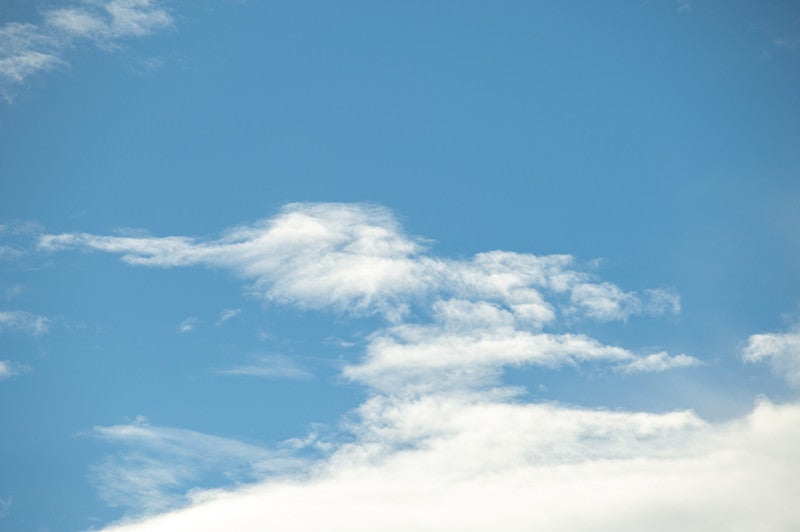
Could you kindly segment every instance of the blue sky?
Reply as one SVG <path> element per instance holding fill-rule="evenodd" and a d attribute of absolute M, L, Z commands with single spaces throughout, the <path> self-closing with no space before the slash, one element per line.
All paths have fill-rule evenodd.
<path fill-rule="evenodd" d="M 800 360 L 800 9 L 795 2 L 634 1 L 628 2 L 346 2 L 342 3 L 122 0 L 51 2 L 6 0 L 0 8 L 0 525 L 3 530 L 349 530 L 553 530 L 796 529 L 800 524 L 786 509 L 799 484 L 787 474 L 798 461 Z"/>

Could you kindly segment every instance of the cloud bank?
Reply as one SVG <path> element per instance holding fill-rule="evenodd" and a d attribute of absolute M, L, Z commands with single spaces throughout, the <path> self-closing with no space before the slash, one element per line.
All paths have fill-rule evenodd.
<path fill-rule="evenodd" d="M 792 467 L 800 457 L 796 444 L 800 435 L 800 408 L 761 402 L 749 417 L 711 426 L 689 412 L 654 414 L 575 409 L 554 405 L 524 405 L 483 396 L 448 395 L 398 402 L 381 396 L 360 407 L 361 422 L 353 429 L 359 440 L 342 446 L 307 477 L 279 478 L 236 490 L 198 493 L 189 507 L 151 518 L 105 529 L 112 532 L 257 530 L 400 531 L 416 530 L 447 531 L 612 530 L 617 531 L 664 530 L 796 530 L 800 523 L 792 504 L 800 483 Z"/>
<path fill-rule="evenodd" d="M 503 368 L 527 365 L 551 368 L 592 364 L 623 375 L 691 367 L 702 363 L 691 355 L 632 351 L 571 330 L 578 324 L 680 312 L 680 298 L 669 290 L 627 291 L 585 270 L 569 255 L 540 256 L 497 250 L 458 260 L 435 256 L 421 239 L 407 235 L 389 210 L 369 204 L 292 204 L 272 218 L 235 228 L 210 241 L 186 237 L 125 237 L 75 233 L 41 236 L 39 247 L 42 251 L 75 250 L 115 253 L 132 266 L 163 268 L 201 266 L 230 270 L 246 282 L 248 293 L 274 303 L 353 316 L 376 315 L 384 321 L 365 341 L 363 358 L 343 368 L 344 377 L 367 387 L 368 399 L 344 418 L 338 434 L 324 441 L 312 435 L 293 441 L 298 453 L 311 449 L 323 453 L 297 470 L 266 472 L 249 465 L 236 478 L 258 479 L 248 486 L 212 491 L 183 490 L 185 507 L 108 527 L 108 531 L 327 530 L 461 530 L 792 530 L 800 526 L 791 501 L 800 484 L 790 465 L 799 461 L 800 407 L 760 401 L 750 415 L 729 422 L 707 423 L 690 411 L 661 413 L 631 412 L 571 407 L 554 403 L 526 403 L 518 390 L 502 386 Z M 182 481 L 159 478 L 171 463 L 162 457 L 136 469 L 160 485 L 177 491 Z M 275 369 L 274 359 L 230 369 L 229 374 L 254 374 Z M 759 340 L 754 351 L 775 358 L 783 346 Z M 146 488 L 132 511 L 155 513 Z M 111 463 L 105 490 L 113 491 L 115 470 L 130 470 Z M 192 438 L 176 439 L 175 448 L 193 449 Z M 143 453 L 151 446 L 140 438 L 134 448 Z"/>

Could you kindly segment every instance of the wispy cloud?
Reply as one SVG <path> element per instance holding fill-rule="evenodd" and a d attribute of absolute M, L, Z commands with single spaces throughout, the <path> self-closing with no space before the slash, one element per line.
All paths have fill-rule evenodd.
<path fill-rule="evenodd" d="M 14 285 L 4 286 L 0 287 L 0 294 L 2 294 L 2 298 L 9 301 L 15 298 L 25 291 L 25 287 L 21 284 L 12 284 Z"/>
<path fill-rule="evenodd" d="M 20 332 L 35 335 L 40 335 L 46 333 L 49 328 L 51 320 L 43 316 L 23 311 L 0 311 L 0 331 Z"/>
<path fill-rule="evenodd" d="M 194 317 L 188 317 L 180 323 L 178 328 L 178 332 L 183 333 L 187 333 L 193 331 L 199 323 L 198 319 Z"/>
<path fill-rule="evenodd" d="M 19 259 L 27 255 L 33 247 L 31 240 L 34 239 L 38 240 L 43 231 L 43 227 L 36 222 L 30 221 L 8 223 L 0 225 L 0 261 L 10 261 Z"/>
<path fill-rule="evenodd" d="M 30 367 L 23 365 L 17 364 L 10 361 L 4 360 L 0 360 L 0 381 L 11 377 L 17 375 L 30 371 Z"/>
<path fill-rule="evenodd" d="M 782 377 L 790 384 L 794 386 L 800 386 L 800 327 L 796 327 L 795 331 L 780 333 L 757 334 L 749 337 L 747 344 L 741 355 L 746 362 L 769 362 L 774 372 Z"/>
<path fill-rule="evenodd" d="M 63 57 L 69 49 L 82 42 L 89 42 L 103 49 L 113 49 L 126 39 L 146 36 L 172 26 L 173 18 L 159 0 L 85 0 L 67 6 L 43 11 L 41 20 L 34 23 L 9 22 L 0 28 L 0 95 L 8 101 L 12 100 L 16 89 L 34 75 L 68 63 Z"/>
<path fill-rule="evenodd" d="M 216 323 L 217 327 L 232 319 L 240 315 L 241 313 L 241 309 L 226 309 L 221 312 L 219 317 Z"/>
<path fill-rule="evenodd" d="M 301 379 L 308 379 L 314 377 L 311 373 L 300 367 L 292 358 L 282 355 L 259 356 L 252 364 L 235 366 L 231 368 L 219 370 L 216 373 L 223 375 L 234 376 L 244 376 L 268 378 Z"/>
<path fill-rule="evenodd" d="M 303 462 L 287 449 L 270 450 L 260 446 L 189 430 L 151 425 L 143 417 L 131 424 L 94 427 L 93 436 L 121 446 L 125 449 L 93 467 L 92 475 L 99 487 L 101 496 L 111 505 L 124 507 L 137 513 L 159 511 L 192 501 L 192 494 L 187 493 L 194 483 L 200 482 L 205 475 L 223 473 L 225 480 L 232 483 L 258 479 L 296 469 Z"/>
<path fill-rule="evenodd" d="M 14 247 L 0 244 L 0 261 L 13 260 L 19 258 L 24 255 L 24 251 Z"/>

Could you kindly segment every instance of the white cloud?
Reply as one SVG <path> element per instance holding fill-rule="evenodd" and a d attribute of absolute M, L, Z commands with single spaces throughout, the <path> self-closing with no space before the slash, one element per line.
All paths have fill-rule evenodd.
<path fill-rule="evenodd" d="M 665 352 L 660 352 L 645 356 L 624 364 L 618 365 L 617 369 L 622 372 L 627 373 L 650 372 L 660 372 L 671 369 L 697 366 L 702 364 L 699 360 L 688 355 L 680 354 L 672 356 Z"/>
<path fill-rule="evenodd" d="M 92 436 L 123 446 L 125 450 L 94 466 L 92 475 L 104 500 L 113 506 L 122 506 L 136 513 L 159 511 L 185 503 L 192 499 L 187 489 L 205 475 L 212 473 L 221 474 L 231 483 L 262 478 L 267 475 L 281 473 L 296 469 L 303 462 L 284 449 L 269 450 L 236 440 L 183 429 L 153 426 L 140 417 L 135 423 L 94 428 Z"/>
<path fill-rule="evenodd" d="M 178 328 L 178 332 L 183 333 L 187 333 L 193 331 L 199 322 L 197 318 L 193 317 L 189 317 L 181 322 Z"/>
<path fill-rule="evenodd" d="M 59 47 L 57 39 L 32 24 L 8 23 L 0 28 L 0 89 L 6 90 L 11 85 L 22 83 L 30 76 L 40 71 L 51 69 L 63 61 L 56 55 Z M 5 92 L 3 97 L 10 98 Z"/>
<path fill-rule="evenodd" d="M 219 318 L 216 323 L 217 327 L 228 321 L 240 315 L 242 310 L 237 308 L 238 309 L 226 309 L 221 312 Z"/>
<path fill-rule="evenodd" d="M 51 321 L 46 317 L 23 311 L 0 311 L 0 332 L 6 331 L 27 333 L 37 336 L 47 332 Z"/>
<path fill-rule="evenodd" d="M 40 249 L 89 248 L 119 254 L 128 264 L 155 267 L 202 265 L 229 268 L 250 282 L 249 291 L 272 301 L 306 308 L 329 309 L 358 314 L 379 313 L 391 324 L 370 336 L 365 363 L 346 368 L 345 375 L 379 389 L 417 388 L 427 382 L 441 383 L 444 377 L 452 385 L 474 385 L 490 383 L 504 365 L 535 364 L 550 367 L 593 361 L 634 363 L 639 355 L 581 335 L 541 333 L 542 327 L 557 328 L 561 319 L 625 320 L 635 314 L 679 311 L 678 297 L 664 290 L 649 290 L 641 295 L 623 290 L 576 268 L 574 259 L 567 255 L 538 256 L 504 251 L 483 252 L 465 261 L 436 257 L 423 247 L 420 239 L 407 236 L 387 208 L 360 204 L 294 204 L 286 206 L 276 217 L 232 229 L 216 240 L 202 241 L 188 237 L 102 236 L 80 233 L 41 236 Z M 663 354 L 658 365 L 654 359 L 631 366 L 631 370 L 645 371 L 687 366 L 695 359 L 682 355 L 673 359 Z M 431 381 L 432 370 L 440 375 Z"/>
<path fill-rule="evenodd" d="M 160 5 L 159 0 L 85 0 L 62 8 L 43 10 L 43 21 L 35 24 L 11 22 L 0 27 L 0 95 L 9 102 L 13 99 L 16 88 L 25 83 L 27 79 L 36 74 L 67 63 L 63 57 L 68 49 L 81 40 L 87 40 L 102 48 L 108 49 L 117 46 L 121 39 L 146 36 L 172 26 L 173 20 L 168 11 Z"/>
<path fill-rule="evenodd" d="M 209 492 L 186 508 L 105 530 L 131 532 L 253 530 L 399 531 L 418 530 L 453 531 L 602 530 L 613 531 L 732 530 L 796 530 L 800 525 L 794 502 L 800 483 L 792 465 L 800 461 L 800 406 L 762 403 L 748 416 L 726 423 L 708 424 L 689 412 L 654 414 L 578 409 L 546 404 L 522 405 L 482 396 L 447 396 L 404 402 L 379 397 L 361 406 L 361 422 L 354 430 L 358 440 L 342 446 L 305 477 L 289 476 L 233 490 Z"/>
<path fill-rule="evenodd" d="M 597 284 L 579 283 L 572 288 L 570 296 L 571 302 L 590 316 L 596 319 L 605 320 L 625 319 L 630 315 L 640 312 L 640 301 L 634 294 L 624 292 L 611 283 L 601 283 Z"/>
<path fill-rule="evenodd" d="M 754 362 L 769 361 L 775 373 L 783 377 L 790 384 L 794 386 L 800 386 L 800 332 L 788 332 L 786 333 L 758 334 L 750 336 L 742 355 L 744 360 L 748 362 Z"/>
<path fill-rule="evenodd" d="M 247 365 L 241 365 L 230 368 L 217 371 L 218 374 L 232 376 L 246 376 L 268 378 L 303 379 L 311 378 L 313 375 L 299 366 L 294 360 L 286 356 L 281 355 L 259 356 L 255 362 Z"/>
<path fill-rule="evenodd" d="M 681 310 L 681 303 L 679 295 L 670 290 L 660 289 L 648 289 L 644 291 L 644 310 L 651 315 L 658 315 L 666 313 L 679 314 Z"/>
<path fill-rule="evenodd" d="M 155 1 L 147 0 L 95 0 L 68 7 L 45 12 L 45 24 L 72 37 L 89 39 L 100 44 L 105 44 L 121 38 L 145 36 L 170 27 L 173 22 L 171 15 Z"/>
<path fill-rule="evenodd" d="M 91 249 L 120 254 L 125 262 L 135 265 L 161 267 L 200 265 L 229 268 L 251 282 L 250 290 L 270 300 L 310 308 L 330 308 L 358 313 L 380 313 L 392 320 L 400 320 L 415 305 L 430 297 L 443 300 L 452 298 L 500 305 L 513 314 L 516 321 L 537 328 L 553 322 L 559 312 L 590 319 L 626 319 L 633 314 L 656 312 L 635 293 L 623 291 L 609 282 L 593 283 L 591 275 L 574 268 L 574 259 L 567 255 L 538 256 L 504 251 L 481 253 L 468 260 L 451 260 L 435 257 L 425 250 L 420 239 L 407 236 L 391 213 L 382 207 L 359 204 L 290 204 L 275 217 L 231 230 L 217 240 L 201 241 L 187 237 L 120 237 L 75 233 L 41 236 L 39 249 Z M 645 294 L 645 302 L 663 299 L 666 292 L 657 290 Z"/>
<path fill-rule="evenodd" d="M 333 307 L 358 311 L 374 310 L 377 306 L 387 312 L 392 301 L 413 291 L 422 291 L 425 284 L 423 267 L 413 259 L 419 248 L 418 244 L 403 235 L 386 209 L 360 205 L 322 205 L 289 205 L 276 219 L 263 221 L 253 226 L 235 228 L 217 241 L 199 242 L 187 237 L 145 238 L 96 236 L 84 234 L 47 235 L 40 240 L 40 247 L 47 248 L 82 247 L 123 254 L 123 261 L 138 265 L 168 267 L 198 264 L 230 268 L 253 282 L 251 290 L 273 300 L 309 308 Z"/>
<path fill-rule="evenodd" d="M 344 376 L 369 386 L 369 399 L 345 419 L 342 438 L 327 443 L 328 455 L 301 473 L 228 492 L 211 492 L 189 503 L 189 509 L 157 517 L 129 530 L 244 530 L 285 529 L 289 522 L 297 530 L 463 530 L 574 529 L 595 522 L 608 529 L 652 529 L 661 508 L 677 508 L 677 520 L 706 519 L 700 505 L 682 503 L 679 487 L 707 488 L 715 474 L 727 475 L 738 448 L 717 436 L 731 430 L 727 425 L 711 426 L 689 412 L 655 414 L 576 409 L 555 405 L 523 404 L 511 389 L 494 388 L 504 367 L 527 364 L 551 367 L 602 362 L 621 372 L 656 371 L 697 364 L 691 356 L 656 353 L 642 355 L 560 328 L 583 320 L 626 320 L 635 315 L 680 311 L 678 296 L 663 290 L 629 292 L 579 269 L 570 255 L 543 256 L 494 250 L 461 261 L 436 256 L 423 246 L 423 240 L 406 235 L 391 213 L 382 207 L 356 204 L 292 204 L 270 219 L 235 228 L 216 239 L 205 241 L 188 237 L 106 236 L 82 233 L 41 236 L 40 250 L 79 249 L 118 253 L 127 264 L 150 267 L 205 266 L 230 269 L 249 283 L 248 291 L 273 302 L 353 314 L 378 314 L 385 322 L 367 338 L 365 358 L 344 368 Z M 291 359 L 270 357 L 220 372 L 229 375 L 298 376 Z M 138 483 L 148 495 L 151 478 L 160 486 L 178 486 L 175 475 L 192 476 L 183 470 L 155 468 L 141 461 L 131 471 L 154 471 Z M 650 487 L 661 478 L 669 478 L 667 493 Z M 740 470 L 748 482 L 764 480 L 753 470 Z M 756 410 L 757 417 L 784 410 L 766 405 Z M 728 454 L 702 442 L 719 440 Z M 619 520 L 628 506 L 630 521 Z M 115 479 L 113 463 L 105 471 Z"/>
<path fill-rule="evenodd" d="M 462 387 L 490 384 L 495 381 L 502 366 L 534 365 L 553 368 L 587 362 L 602 362 L 623 363 L 627 371 L 657 371 L 697 364 L 696 359 L 683 355 L 671 357 L 665 353 L 649 355 L 642 358 L 623 348 L 605 345 L 586 335 L 534 333 L 507 326 L 487 327 L 465 327 L 436 324 L 432 325 L 398 325 L 373 335 L 368 345 L 366 359 L 362 362 L 345 368 L 344 373 L 349 378 L 363 382 L 383 391 L 402 392 L 426 390 L 431 387 L 440 388 L 446 385 Z"/>

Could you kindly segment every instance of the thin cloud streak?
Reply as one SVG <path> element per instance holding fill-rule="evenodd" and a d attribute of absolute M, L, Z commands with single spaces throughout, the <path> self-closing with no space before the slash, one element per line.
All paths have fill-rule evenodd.
<path fill-rule="evenodd" d="M 231 368 L 216 371 L 217 374 L 229 376 L 239 376 L 284 379 L 292 379 L 303 380 L 312 378 L 313 374 L 303 369 L 293 360 L 289 357 L 280 355 L 261 356 L 253 364 L 235 366 Z"/>
<path fill-rule="evenodd" d="M 232 319 L 240 315 L 242 311 L 238 309 L 226 309 L 221 312 L 219 317 L 216 323 L 217 327 Z"/>

